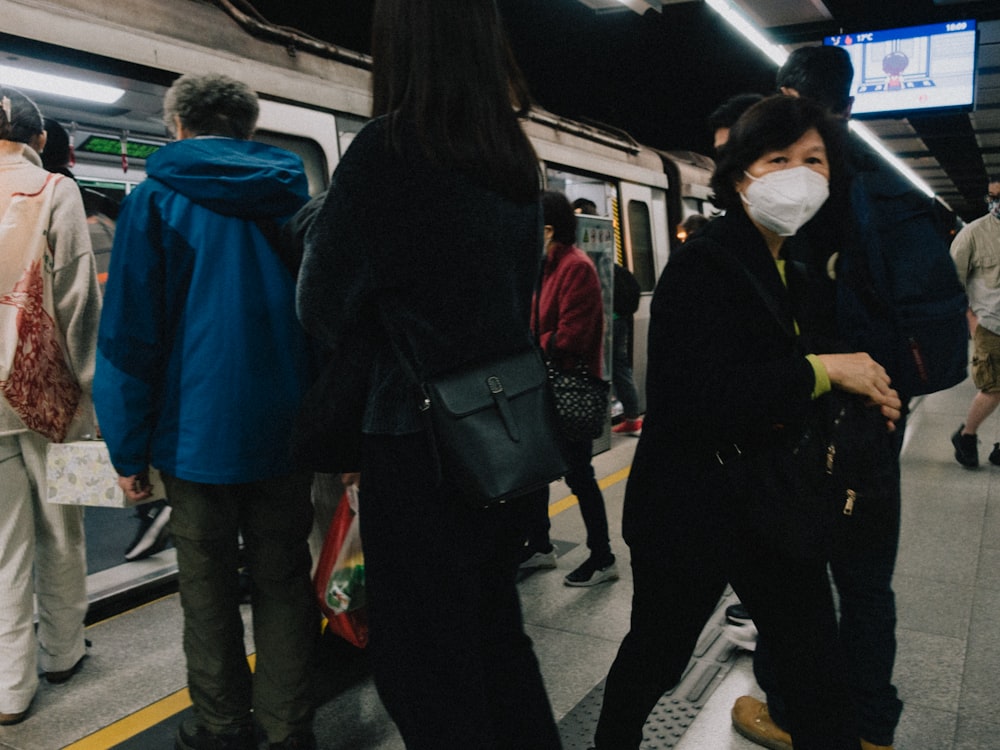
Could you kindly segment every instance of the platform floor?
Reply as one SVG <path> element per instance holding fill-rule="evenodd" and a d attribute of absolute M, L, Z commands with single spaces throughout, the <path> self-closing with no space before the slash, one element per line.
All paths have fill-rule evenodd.
<path fill-rule="evenodd" d="M 993 442 L 1000 440 L 1000 416 L 991 418 L 980 433 L 983 467 L 967 471 L 954 461 L 949 437 L 962 421 L 974 390 L 968 382 L 915 403 L 903 452 L 903 509 L 902 540 L 895 581 L 899 607 L 898 654 L 895 677 L 905 707 L 895 746 L 900 750 L 997 750 L 1000 746 L 1000 686 L 1000 469 L 984 462 Z M 42 684 L 28 719 L 20 725 L 0 728 L 0 748 L 7 750 L 84 750 L 172 748 L 172 732 L 182 713 L 189 710 L 181 648 L 181 613 L 176 594 L 87 628 L 93 645 L 84 669 L 65 686 Z M 534 642 L 567 749 L 586 746 L 587 701 L 593 701 L 628 625 L 631 589 L 627 549 L 619 537 L 622 497 L 636 438 L 614 437 L 611 449 L 594 460 L 604 491 L 622 580 L 588 589 L 564 587 L 561 577 L 585 558 L 583 525 L 574 501 L 562 484 L 553 488 L 553 536 L 560 553 L 558 570 L 533 572 L 520 585 L 528 631 Z M 324 651 L 326 682 L 316 723 L 321 748 L 328 750 L 401 750 L 403 744 L 377 699 L 364 654 L 333 642 Z M 704 660 L 720 665 L 710 678 L 700 677 L 702 691 L 678 731 L 650 737 L 644 747 L 683 750 L 751 750 L 756 747 L 730 729 L 729 708 L 739 694 L 758 694 L 748 656 L 711 637 L 712 623 L 708 624 Z M 248 654 L 254 647 L 248 626 Z"/>

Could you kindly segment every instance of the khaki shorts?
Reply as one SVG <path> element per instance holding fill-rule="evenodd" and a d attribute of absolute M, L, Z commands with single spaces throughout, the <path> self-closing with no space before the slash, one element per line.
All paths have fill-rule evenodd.
<path fill-rule="evenodd" d="M 991 393 L 1000 392 L 1000 336 L 981 326 L 977 326 L 973 336 L 973 345 L 972 372 L 974 384 L 978 390 Z"/>

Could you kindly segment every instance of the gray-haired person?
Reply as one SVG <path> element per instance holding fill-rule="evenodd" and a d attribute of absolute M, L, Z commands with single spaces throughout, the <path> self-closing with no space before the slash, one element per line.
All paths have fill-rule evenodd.
<path fill-rule="evenodd" d="M 148 466 L 159 468 L 171 506 L 170 529 L 177 552 L 189 687 L 195 716 L 178 727 L 175 748 L 188 750 L 257 748 L 255 720 L 273 748 L 315 748 L 310 670 L 320 620 L 309 582 L 311 562 L 307 541 L 313 518 L 309 473 L 296 467 L 289 450 L 294 418 L 313 374 L 309 345 L 294 313 L 294 279 L 258 225 L 280 225 L 307 201 L 307 183 L 299 156 L 250 139 L 259 112 L 256 94 L 244 84 L 223 75 L 188 75 L 177 80 L 164 97 L 165 119 L 178 140 L 162 148 L 146 162 L 148 178 L 125 199 L 118 220 L 101 323 L 95 397 L 103 431 L 123 490 L 133 501 L 149 495 Z M 247 664 L 239 605 L 238 546 L 242 535 L 253 587 L 252 604 L 257 661 L 254 675 Z"/>

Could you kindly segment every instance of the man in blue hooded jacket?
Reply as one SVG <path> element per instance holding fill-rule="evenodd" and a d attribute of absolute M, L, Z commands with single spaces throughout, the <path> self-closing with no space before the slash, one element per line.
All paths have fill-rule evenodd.
<path fill-rule="evenodd" d="M 222 75 L 181 76 L 164 99 L 165 121 L 177 138 L 147 160 L 147 179 L 127 197 L 118 220 L 99 335 L 95 397 L 100 424 L 123 490 L 131 501 L 149 496 L 148 466 L 161 471 L 171 506 L 170 529 L 177 551 L 189 688 L 196 717 L 177 728 L 178 749 L 256 748 L 254 718 L 273 748 L 314 748 L 309 668 L 319 623 L 309 579 L 311 562 L 306 539 L 312 523 L 309 474 L 295 466 L 289 449 L 293 420 L 313 373 L 309 345 L 294 313 L 294 278 L 270 244 L 262 227 L 279 226 L 309 199 L 301 159 L 289 152 L 250 140 L 259 112 L 257 96 L 244 84 Z M 253 617 L 257 652 L 256 675 L 251 675 L 244 649 L 237 553 L 242 534 L 253 584 Z"/>

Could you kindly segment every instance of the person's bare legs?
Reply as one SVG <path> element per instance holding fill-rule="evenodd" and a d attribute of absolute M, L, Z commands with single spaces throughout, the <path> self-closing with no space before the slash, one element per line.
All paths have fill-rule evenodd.
<path fill-rule="evenodd" d="M 979 427 L 1000 405 L 1000 392 L 987 392 L 979 391 L 971 403 L 965 424 L 961 431 L 962 435 L 975 435 Z"/>

